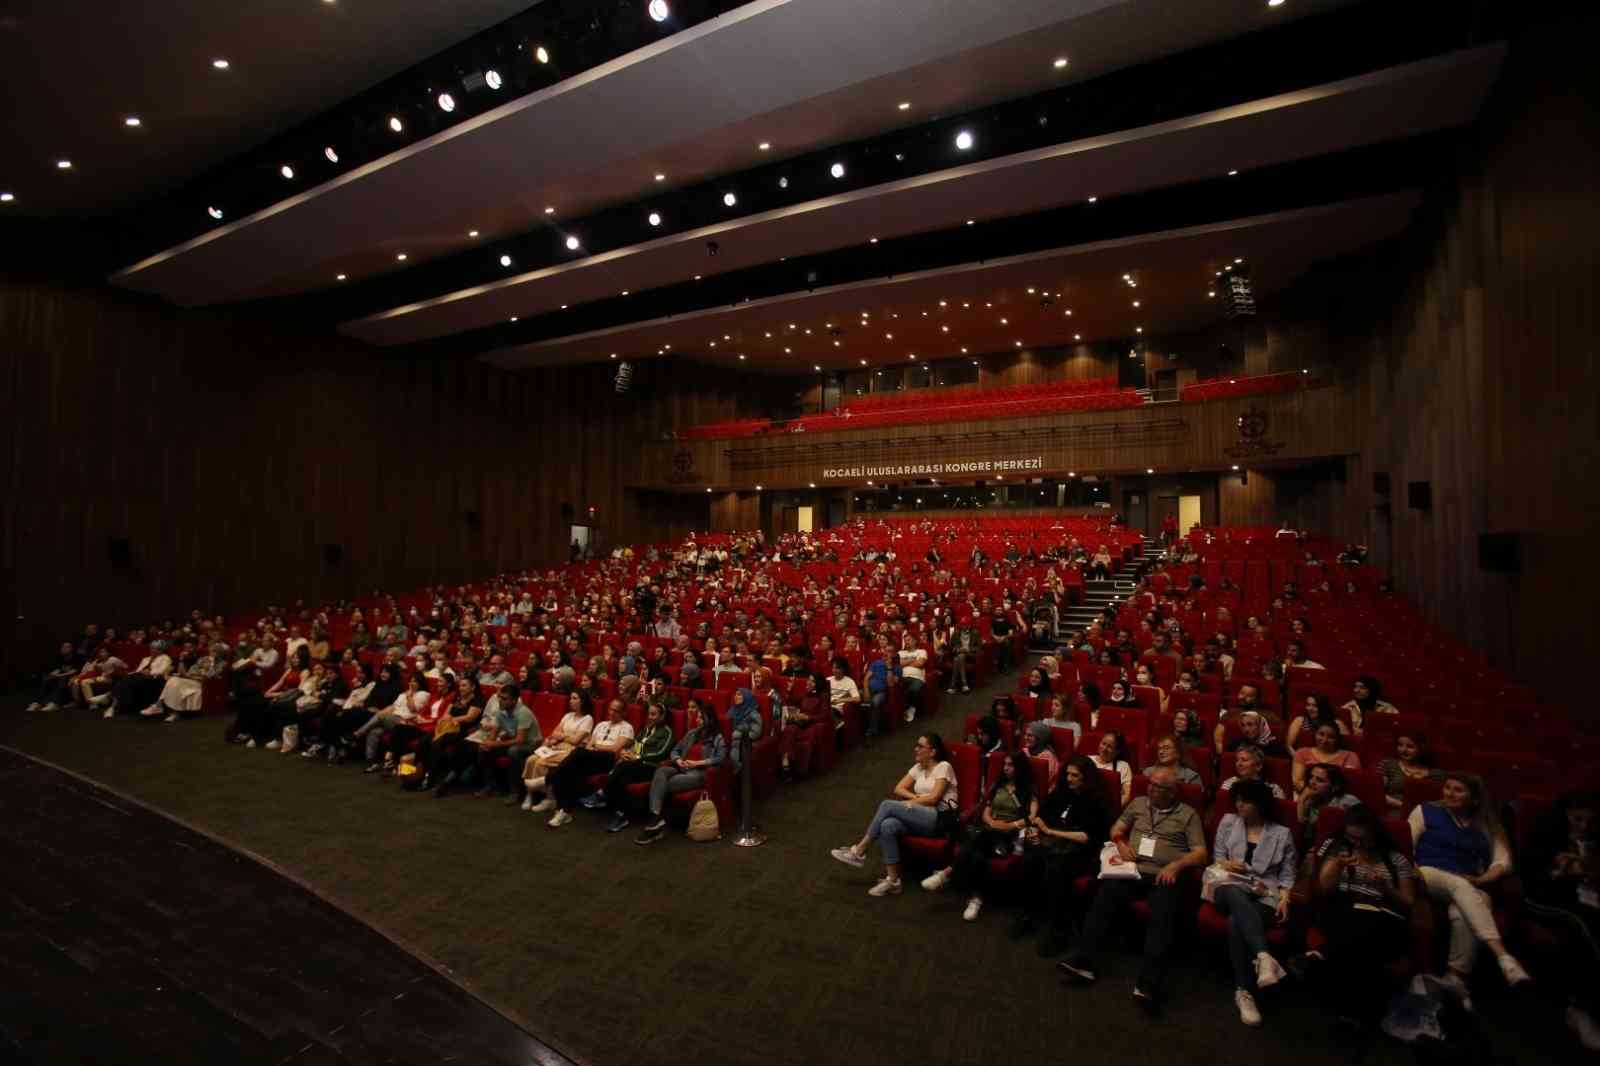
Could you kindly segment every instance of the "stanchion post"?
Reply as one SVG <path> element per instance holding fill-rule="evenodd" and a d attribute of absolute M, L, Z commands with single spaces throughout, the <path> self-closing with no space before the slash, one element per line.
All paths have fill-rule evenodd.
<path fill-rule="evenodd" d="M 734 841 L 735 846 L 744 847 L 755 847 L 764 844 L 766 839 L 752 824 L 753 791 L 752 778 L 752 743 L 748 735 L 741 734 L 739 740 L 741 755 L 741 808 L 739 834 Z"/>

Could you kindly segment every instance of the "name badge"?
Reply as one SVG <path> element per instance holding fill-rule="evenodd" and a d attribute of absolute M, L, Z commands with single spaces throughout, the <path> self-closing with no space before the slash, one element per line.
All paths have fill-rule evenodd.
<path fill-rule="evenodd" d="M 1153 836 L 1147 835 L 1142 837 L 1138 847 L 1138 855 L 1149 858 L 1153 858 L 1155 854 L 1156 840 Z"/>

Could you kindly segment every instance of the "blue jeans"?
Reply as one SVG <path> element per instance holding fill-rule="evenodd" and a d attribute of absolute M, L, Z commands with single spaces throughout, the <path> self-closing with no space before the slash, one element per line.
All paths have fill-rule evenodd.
<path fill-rule="evenodd" d="M 907 708 L 915 712 L 920 713 L 922 709 L 922 694 L 925 681 L 913 678 L 904 678 L 905 696 Z"/>
<path fill-rule="evenodd" d="M 880 805 L 867 831 L 867 837 L 878 841 L 884 862 L 891 865 L 899 865 L 899 836 L 908 833 L 919 836 L 932 836 L 937 828 L 937 811 L 932 807 L 895 800 L 884 800 Z"/>
<path fill-rule="evenodd" d="M 1254 993 L 1256 989 L 1255 960 L 1257 955 L 1268 950 L 1265 935 L 1265 920 L 1274 913 L 1257 897 L 1237 885 L 1223 885 L 1215 891 L 1214 907 L 1228 918 L 1228 945 L 1236 987 Z"/>
<path fill-rule="evenodd" d="M 867 708 L 867 720 L 865 726 L 865 737 L 875 737 L 880 735 L 882 728 L 883 714 L 889 695 L 887 690 L 871 691 Z"/>

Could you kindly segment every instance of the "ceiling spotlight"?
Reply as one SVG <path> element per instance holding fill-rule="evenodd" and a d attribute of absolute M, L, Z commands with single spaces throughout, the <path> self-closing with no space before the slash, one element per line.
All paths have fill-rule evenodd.
<path fill-rule="evenodd" d="M 436 102 L 440 109 L 447 113 L 453 112 L 456 106 L 453 95 L 447 92 L 440 92 L 436 98 Z"/>
<path fill-rule="evenodd" d="M 667 176 L 663 173 L 656 173 L 654 176 L 654 180 L 657 182 L 663 182 Z"/>
<path fill-rule="evenodd" d="M 1136 333 L 1142 333 L 1142 327 L 1136 327 Z"/>
<path fill-rule="evenodd" d="M 1018 339 L 1015 343 L 1016 348 L 1020 348 L 1023 346 L 1023 342 Z"/>
<path fill-rule="evenodd" d="M 1098 198 L 1097 196 L 1091 196 L 1087 198 L 1087 202 L 1091 204 L 1096 203 Z"/>
<path fill-rule="evenodd" d="M 1235 176 L 1239 173 L 1237 169 L 1231 169 L 1226 173 L 1230 176 Z"/>
<path fill-rule="evenodd" d="M 1276 7 L 1281 6 L 1286 0 L 1267 0 L 1267 7 Z"/>
<path fill-rule="evenodd" d="M 519 316 L 511 316 L 509 320 L 511 323 L 515 323 L 519 321 Z"/>
<path fill-rule="evenodd" d="M 737 198 L 735 192 L 729 191 L 722 198 L 724 205 L 730 208 L 737 204 Z"/>
<path fill-rule="evenodd" d="M 911 105 L 910 101 L 902 101 L 897 104 L 897 109 L 903 111 L 910 109 Z"/>
<path fill-rule="evenodd" d="M 581 242 L 577 235 L 568 235 L 565 240 L 565 247 L 570 251 L 575 251 L 580 248 Z"/>
<path fill-rule="evenodd" d="M 503 268 L 507 268 L 511 266 L 513 261 L 511 256 L 507 254 L 504 254 L 499 257 L 499 263 Z"/>
<path fill-rule="evenodd" d="M 339 154 L 333 146 L 326 146 L 323 153 L 328 162 L 337 164 L 339 161 Z"/>
<path fill-rule="evenodd" d="M 1240 468 L 1239 464 L 1232 464 L 1231 469 L 1237 472 Z"/>
<path fill-rule="evenodd" d="M 915 361 L 917 357 L 913 352 L 909 356 L 909 360 Z"/>
<path fill-rule="evenodd" d="M 1068 64 L 1068 59 L 1065 57 L 1058 57 L 1054 60 L 1053 65 L 1054 69 L 1064 69 Z"/>
<path fill-rule="evenodd" d="M 1242 264 L 1243 260 L 1244 259 L 1236 257 L 1233 261 L 1236 264 Z"/>
<path fill-rule="evenodd" d="M 57 169 L 62 170 L 70 169 L 73 165 L 71 161 L 66 159 L 61 159 L 56 162 Z"/>
<path fill-rule="evenodd" d="M 742 362 L 746 359 L 746 355 L 744 353 L 740 353 L 738 357 Z"/>
<path fill-rule="evenodd" d="M 1140 301 L 1134 300 L 1132 303 L 1132 307 L 1136 308 L 1140 308 Z"/>
<path fill-rule="evenodd" d="M 816 484 L 814 482 L 812 483 L 808 483 L 808 487 L 814 489 L 816 488 Z"/>
<path fill-rule="evenodd" d="M 860 365 L 864 366 L 868 365 L 867 360 L 863 359 L 860 360 Z"/>
<path fill-rule="evenodd" d="M 656 227 L 660 225 L 662 220 L 661 216 L 658 212 L 651 212 L 647 217 L 648 224 L 652 227 Z"/>
<path fill-rule="evenodd" d="M 1153 468 L 1147 468 L 1146 473 L 1149 474 L 1153 474 L 1154 472 Z"/>
<path fill-rule="evenodd" d="M 396 257 L 397 261 L 405 261 L 408 257 L 406 253 L 398 253 Z"/>
<path fill-rule="evenodd" d="M 830 173 L 833 178 L 838 179 L 842 179 L 845 175 L 846 171 L 845 167 L 842 163 L 836 162 L 830 168 Z"/>
<path fill-rule="evenodd" d="M 229 69 L 230 65 L 228 60 L 224 58 L 217 58 L 212 61 L 213 68 L 219 70 L 225 70 Z"/>
<path fill-rule="evenodd" d="M 223 217 L 223 211 L 219 208 L 215 206 L 208 206 L 207 213 L 213 220 L 221 220 Z M 10 194 L 6 194 L 6 199 L 10 200 Z"/>
<path fill-rule="evenodd" d="M 1214 298 L 1216 294 L 1214 290 L 1210 290 L 1212 291 L 1208 291 L 1208 298 Z"/>
<path fill-rule="evenodd" d="M 973 135 L 970 131 L 962 130 L 955 136 L 955 147 L 959 150 L 963 151 L 970 150 L 975 143 Z"/>
<path fill-rule="evenodd" d="M 0 202 L 9 203 L 14 202 L 15 198 L 14 194 L 8 191 L 6 192 L 0 192 Z M 220 211 L 218 213 L 215 217 L 220 217 Z M 216 209 L 208 209 L 213 211 Z"/>
<path fill-rule="evenodd" d="M 878 243 L 878 237 L 870 237 L 868 244 L 874 244 Z"/>
<path fill-rule="evenodd" d="M 971 226 L 975 224 L 975 220 L 971 219 L 967 219 L 964 225 Z"/>
<path fill-rule="evenodd" d="M 1074 341 L 1081 341 L 1081 334 L 1074 334 L 1073 337 Z"/>
<path fill-rule="evenodd" d="M 141 119 L 136 116 L 128 116 L 123 120 L 126 127 L 138 127 L 142 125 Z"/>
<path fill-rule="evenodd" d="M 475 230 L 469 230 L 467 234 L 469 238 L 477 238 L 479 235 L 479 231 L 474 229 Z"/>
<path fill-rule="evenodd" d="M 496 69 L 489 69 L 484 72 L 484 84 L 491 90 L 499 90 L 503 84 L 503 77 Z"/>
<path fill-rule="evenodd" d="M 820 372 L 822 368 L 818 365 L 814 365 L 814 371 Z"/>
<path fill-rule="evenodd" d="M 291 166 L 286 164 L 281 166 L 279 171 L 281 176 L 286 180 L 292 180 L 296 174 Z"/>
<path fill-rule="evenodd" d="M 403 132 L 404 125 L 401 119 L 397 116 L 390 116 L 387 123 L 388 127 L 392 132 L 397 133 Z"/>
<path fill-rule="evenodd" d="M 770 142 L 763 141 L 758 144 L 758 150 L 763 151 L 768 151 L 771 147 Z"/>
<path fill-rule="evenodd" d="M 555 214 L 555 207 L 547 205 L 544 209 L 544 214 L 548 216 Z"/>
<path fill-rule="evenodd" d="M 336 281 L 345 281 L 347 278 L 347 274 L 341 273 L 336 276 Z"/>
<path fill-rule="evenodd" d="M 667 0 L 649 0 L 647 8 L 650 18 L 658 23 L 665 21 L 670 15 L 670 10 Z"/>

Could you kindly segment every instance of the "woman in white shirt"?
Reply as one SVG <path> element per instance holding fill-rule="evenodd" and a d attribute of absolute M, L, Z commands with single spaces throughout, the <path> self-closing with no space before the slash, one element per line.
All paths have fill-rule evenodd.
<path fill-rule="evenodd" d="M 1089 756 L 1098 770 L 1113 770 L 1117 773 L 1120 784 L 1120 805 L 1125 808 L 1131 799 L 1132 777 L 1131 767 L 1126 758 L 1126 744 L 1124 736 L 1118 731 L 1113 730 L 1103 733 L 1096 752 Z"/>
<path fill-rule="evenodd" d="M 928 653 L 919 648 L 915 637 L 908 633 L 904 637 L 902 649 L 899 655 L 901 670 L 901 678 L 904 688 L 906 704 L 904 719 L 908 723 L 914 721 L 921 704 L 923 691 L 926 679 L 925 668 L 928 662 Z"/>
<path fill-rule="evenodd" d="M 869 895 L 876 897 L 901 893 L 899 839 L 901 835 L 931 836 L 952 829 L 958 816 L 958 786 L 950 755 L 939 735 L 931 732 L 918 737 L 914 751 L 916 761 L 894 788 L 894 799 L 882 801 L 863 838 L 852 845 L 833 849 L 830 854 L 837 860 L 858 869 L 864 865 L 867 848 L 874 839 L 878 841 L 885 868 L 884 877 L 869 889 Z"/>
<path fill-rule="evenodd" d="M 521 808 L 538 813 L 547 813 L 555 809 L 555 799 L 548 795 L 537 806 L 532 799 L 533 792 L 546 792 L 546 777 L 580 746 L 585 743 L 595 726 L 590 699 L 585 692 L 575 691 L 568 695 L 568 711 L 542 745 L 526 760 L 523 770 L 523 780 L 527 791 Z"/>
<path fill-rule="evenodd" d="M 111 703 L 101 717 L 112 718 L 123 708 L 144 708 L 157 700 L 173 667 L 173 661 L 166 651 L 166 642 L 158 640 L 151 643 L 149 654 L 142 658 L 134 671 L 121 678 L 113 687 Z"/>

